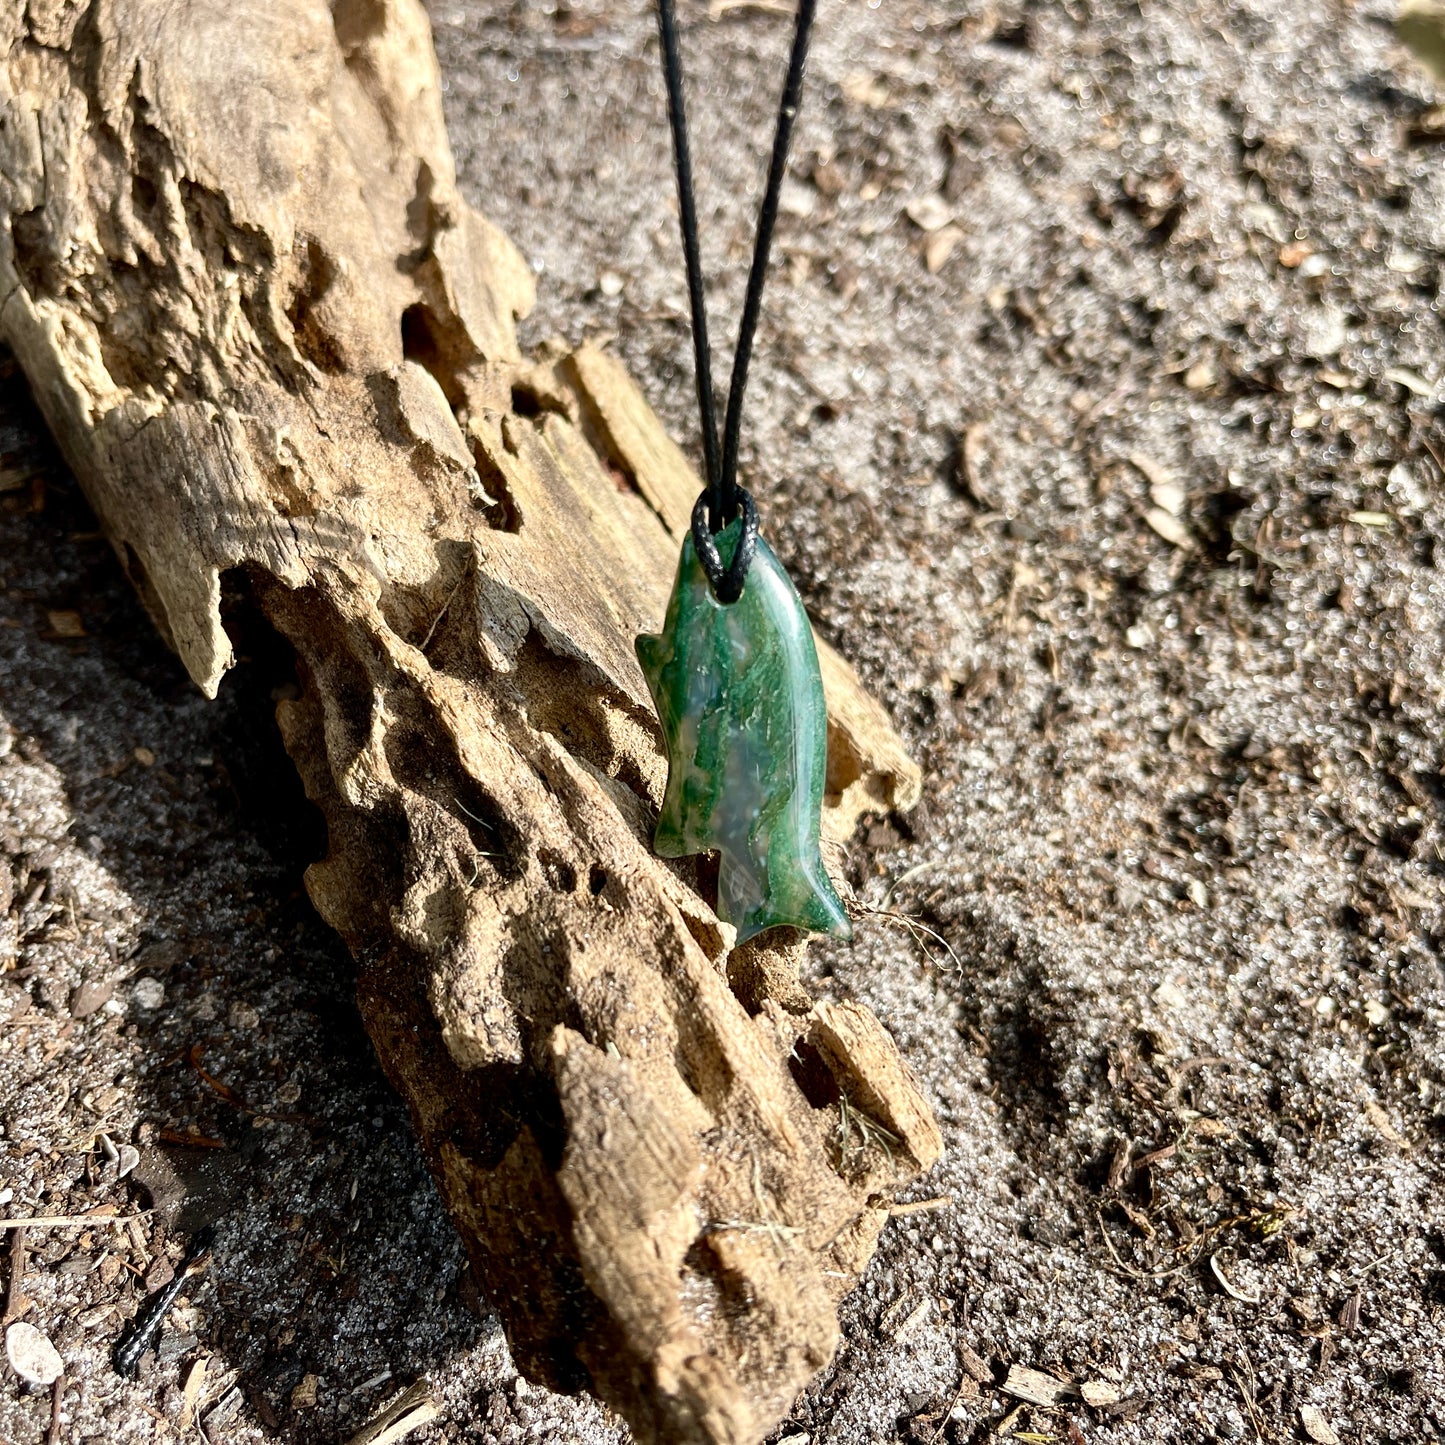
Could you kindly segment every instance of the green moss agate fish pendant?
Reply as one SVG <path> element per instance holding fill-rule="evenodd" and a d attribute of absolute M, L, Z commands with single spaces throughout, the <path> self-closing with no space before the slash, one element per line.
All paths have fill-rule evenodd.
<path fill-rule="evenodd" d="M 851 938 L 849 919 L 821 863 L 820 822 L 826 775 L 826 712 L 818 661 L 810 625 L 796 590 L 770 547 L 759 537 L 742 594 L 735 603 L 721 604 L 713 594 L 690 533 L 686 536 L 661 635 L 639 635 L 635 648 L 663 727 L 669 778 L 655 838 L 656 853 L 669 859 L 716 849 L 720 856 L 718 916 L 736 928 L 739 943 L 777 924 Z M 723 565 L 729 565 L 742 529 L 738 518 L 715 537 Z"/>

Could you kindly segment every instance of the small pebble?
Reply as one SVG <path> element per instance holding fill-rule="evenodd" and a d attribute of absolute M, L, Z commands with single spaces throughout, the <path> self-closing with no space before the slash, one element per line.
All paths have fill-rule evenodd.
<path fill-rule="evenodd" d="M 89 1017 L 100 1010 L 110 999 L 114 990 L 114 983 L 109 980 L 88 980 L 77 987 L 71 997 L 69 1009 L 72 1019 L 81 1020 Z"/>
<path fill-rule="evenodd" d="M 250 1005 L 237 1000 L 228 1010 L 228 1021 L 235 1030 L 253 1031 L 259 1026 L 260 1017 L 256 1009 Z"/>
<path fill-rule="evenodd" d="M 138 1007 L 147 1010 L 155 1010 L 161 1007 L 165 999 L 165 987 L 159 980 L 152 977 L 144 977 L 136 981 L 133 990 L 133 998 Z"/>
<path fill-rule="evenodd" d="M 6 1354 L 12 1369 L 27 1384 L 38 1387 L 50 1386 L 63 1372 L 64 1366 L 61 1357 L 47 1336 L 34 1326 L 24 1322 L 14 1322 L 8 1328 L 6 1334 Z"/>

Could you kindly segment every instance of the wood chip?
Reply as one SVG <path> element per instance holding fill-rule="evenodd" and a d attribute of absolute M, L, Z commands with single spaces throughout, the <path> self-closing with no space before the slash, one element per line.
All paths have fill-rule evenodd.
<path fill-rule="evenodd" d="M 1128 454 L 1127 462 L 1138 471 L 1152 487 L 1170 484 L 1174 481 L 1172 473 L 1160 463 L 1143 453 L 1136 452 Z"/>
<path fill-rule="evenodd" d="M 46 1437 L 46 1445 L 61 1445 L 62 1419 L 61 1413 L 62 1398 L 69 1381 L 63 1373 L 53 1382 L 49 1422 Z"/>
<path fill-rule="evenodd" d="M 890 103 L 890 93 L 886 84 L 881 77 L 865 73 L 855 73 L 843 78 L 840 88 L 846 100 L 873 109 L 882 109 Z"/>
<path fill-rule="evenodd" d="M 23 1296 L 22 1289 L 27 1260 L 26 1228 L 23 1224 L 13 1230 L 10 1251 L 10 1270 L 5 1301 L 5 1309 L 2 1323 L 8 1324 L 22 1315 L 31 1302 Z"/>
<path fill-rule="evenodd" d="M 986 1361 L 967 1344 L 960 1342 L 958 1346 L 958 1355 L 961 1366 L 967 1375 L 980 1384 L 991 1385 L 995 1383 L 993 1371 Z"/>
<path fill-rule="evenodd" d="M 1085 1403 L 1092 1407 L 1111 1405 L 1117 1402 L 1121 1397 L 1121 1388 L 1110 1382 L 1099 1380 L 1085 1381 L 1080 1387 L 1080 1394 Z"/>
<path fill-rule="evenodd" d="M 393 1445 L 438 1418 L 441 1410 L 428 1380 L 422 1379 L 401 1394 L 350 1439 L 347 1445 Z"/>
<path fill-rule="evenodd" d="M 1218 378 L 1214 363 L 1209 360 L 1201 360 L 1191 365 L 1184 374 L 1184 384 L 1188 389 L 1196 391 L 1205 390 L 1214 385 Z"/>
<path fill-rule="evenodd" d="M 962 239 L 964 234 L 961 228 L 955 225 L 948 225 L 928 237 L 925 243 L 923 252 L 926 268 L 930 274 L 936 274 L 946 263 Z"/>
<path fill-rule="evenodd" d="M 1322 1412 L 1315 1406 L 1306 1404 L 1301 1406 L 1299 1412 L 1302 1425 L 1308 1437 L 1318 1445 L 1340 1445 L 1339 1436 L 1325 1418 Z"/>
<path fill-rule="evenodd" d="M 320 1380 L 315 1373 L 307 1373 L 293 1389 L 290 1396 L 290 1405 L 293 1410 L 313 1408 L 317 1405 Z"/>
<path fill-rule="evenodd" d="M 1363 1102 L 1364 1113 L 1377 1132 L 1388 1141 L 1398 1147 L 1406 1147 L 1407 1142 L 1395 1127 L 1385 1109 L 1373 1099 L 1366 1098 Z"/>
<path fill-rule="evenodd" d="M 1382 379 L 1400 386 L 1418 396 L 1429 398 L 1434 395 L 1435 386 L 1417 373 L 1407 368 L 1399 367 L 1391 367 L 1382 372 Z"/>
<path fill-rule="evenodd" d="M 995 501 L 982 481 L 982 456 L 987 429 L 983 422 L 973 422 L 966 428 L 960 442 L 958 458 L 958 476 L 964 492 L 975 505 L 989 512 L 998 511 Z"/>
<path fill-rule="evenodd" d="M 52 637 L 68 639 L 81 638 L 87 636 L 80 613 L 72 610 L 49 610 L 47 614 L 49 633 Z"/>
<path fill-rule="evenodd" d="M 953 1203 L 952 1196 L 944 1195 L 918 1201 L 896 1203 L 889 1207 L 890 1216 L 899 1217 L 946 1208 Z"/>
<path fill-rule="evenodd" d="M 114 1206 L 98 1206 L 94 1213 L 77 1215 L 30 1216 L 7 1219 L 0 1219 L 0 1232 L 19 1229 L 55 1227 L 78 1227 L 98 1225 L 119 1225 L 146 1218 L 150 1211 L 123 1216 L 113 1214 Z"/>
<path fill-rule="evenodd" d="M 1020 1365 L 1012 1365 L 1001 1388 L 1007 1393 L 1015 1397 L 1040 1406 L 1051 1407 L 1079 1394 L 1076 1385 L 1058 1379 L 1044 1372 Z"/>
<path fill-rule="evenodd" d="M 1182 515 L 1187 500 L 1185 490 L 1169 470 L 1146 455 L 1138 452 L 1129 454 L 1128 461 L 1148 481 L 1151 500 L 1159 507 L 1176 517 Z"/>
<path fill-rule="evenodd" d="M 1192 545 L 1192 538 L 1187 526 L 1177 517 L 1162 507 L 1154 506 L 1145 513 L 1145 521 L 1157 534 L 1172 545 L 1182 548 L 1186 548 Z"/>
<path fill-rule="evenodd" d="M 88 980 L 80 984 L 74 991 L 71 997 L 69 1008 L 71 1019 L 84 1020 L 97 1012 L 110 1000 L 114 992 L 114 980 Z"/>
<path fill-rule="evenodd" d="M 995 1428 L 995 1436 L 1009 1438 L 1013 1436 L 1013 1426 L 1024 1416 L 1027 1406 L 1020 1405 L 1006 1415 Z"/>
<path fill-rule="evenodd" d="M 939 232 L 951 224 L 954 219 L 953 211 L 938 193 L 930 193 L 912 200 L 905 208 L 905 213 L 912 222 L 926 233 Z"/>
<path fill-rule="evenodd" d="M 904 1341 L 912 1337 L 927 1319 L 932 1309 L 932 1300 L 925 1297 L 893 1331 L 895 1341 Z"/>

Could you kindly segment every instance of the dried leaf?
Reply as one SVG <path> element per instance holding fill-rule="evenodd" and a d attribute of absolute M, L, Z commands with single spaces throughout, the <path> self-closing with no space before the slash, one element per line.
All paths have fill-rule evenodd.
<path fill-rule="evenodd" d="M 1317 1407 L 1307 1404 L 1301 1406 L 1299 1411 L 1302 1425 L 1308 1437 L 1318 1445 L 1340 1445 L 1339 1437 Z"/>
<path fill-rule="evenodd" d="M 179 1433 L 184 1434 L 189 1430 L 204 1390 L 209 1359 L 205 1355 L 194 1362 L 186 1376 L 183 1388 L 183 1400 L 178 1425 Z"/>

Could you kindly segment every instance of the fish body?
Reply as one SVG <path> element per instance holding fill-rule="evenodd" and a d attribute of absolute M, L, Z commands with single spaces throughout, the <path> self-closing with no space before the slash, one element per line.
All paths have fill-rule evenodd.
<path fill-rule="evenodd" d="M 849 938 L 852 926 L 821 861 L 820 824 L 826 777 L 827 718 L 812 628 L 792 582 L 767 543 L 759 537 L 741 598 L 727 605 L 715 599 L 689 533 L 685 540 L 662 631 L 636 638 L 636 651 L 661 721 L 668 760 L 668 782 L 654 841 L 661 857 L 679 857 L 714 850 L 720 854 L 718 916 L 736 927 L 739 944 L 770 927 L 784 925 Z M 736 520 L 716 538 L 724 565 L 730 562 L 742 525 Z"/>

